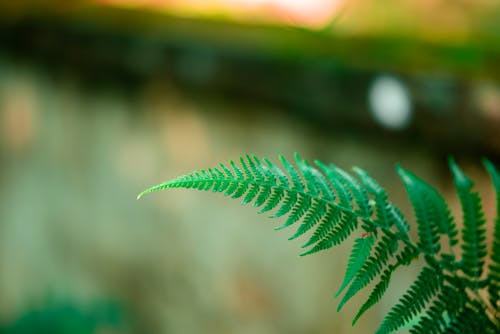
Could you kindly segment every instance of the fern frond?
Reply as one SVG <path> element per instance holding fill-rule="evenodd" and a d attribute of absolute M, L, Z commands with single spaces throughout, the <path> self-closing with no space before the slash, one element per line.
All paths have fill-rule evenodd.
<path fill-rule="evenodd" d="M 365 312 L 377 303 L 378 303 L 385 293 L 389 285 L 392 274 L 395 268 L 394 266 L 391 266 L 385 270 L 382 274 L 380 280 L 377 284 L 373 289 L 368 298 L 365 302 L 361 307 L 358 312 L 355 316 L 352 322 L 353 326 Z"/>
<path fill-rule="evenodd" d="M 340 222 L 344 215 L 341 210 L 331 207 L 327 206 L 327 211 L 320 224 L 315 230 L 310 238 L 302 247 L 303 248 L 309 247 L 314 244 L 323 239 L 327 239 L 329 234 L 337 225 Z"/>
<path fill-rule="evenodd" d="M 308 255 L 315 253 L 319 251 L 331 248 L 331 247 L 339 244 L 350 236 L 353 231 L 357 228 L 357 223 L 358 219 L 353 213 L 345 212 L 340 212 L 340 219 L 330 222 L 325 220 L 325 225 L 318 228 L 319 229 L 325 228 L 329 230 L 320 240 L 316 242 L 316 245 L 309 250 L 301 254 L 301 256 Z M 302 247 L 306 247 L 311 243 L 309 241 Z M 312 238 L 316 239 L 314 234 Z"/>
<path fill-rule="evenodd" d="M 354 210 L 345 199 L 348 191 L 341 181 L 323 173 L 295 154 L 296 167 L 282 156 L 279 157 L 284 168 L 283 170 L 266 159 L 261 160 L 254 156 L 247 155 L 239 160 L 239 165 L 231 161 L 229 167 L 223 164 L 218 167 L 205 170 L 196 171 L 148 189 L 139 195 L 140 197 L 147 193 L 168 188 L 193 188 L 204 191 L 222 192 L 226 196 L 233 198 L 242 198 L 242 204 L 251 204 L 260 208 L 260 213 L 275 210 L 272 218 L 288 215 L 285 222 L 275 229 L 286 228 L 302 220 L 302 222 L 290 239 L 297 238 L 312 229 L 314 233 L 303 247 L 313 247 L 302 255 L 308 254 L 334 246 L 347 238 L 357 226 L 358 216 L 354 214 Z M 336 194 L 342 194 L 341 199 L 342 205 L 335 203 Z M 337 185 L 336 190 L 331 184 Z"/>
<path fill-rule="evenodd" d="M 411 261 L 415 259 L 418 253 L 416 249 L 412 247 L 406 247 L 398 254 L 396 254 L 396 263 L 388 265 L 386 269 L 381 274 L 379 282 L 376 284 L 365 303 L 363 304 L 354 318 L 352 324 L 354 325 L 361 316 L 369 309 L 377 303 L 378 303 L 385 293 L 389 285 L 392 274 L 399 266 L 404 265 L 408 265 Z"/>
<path fill-rule="evenodd" d="M 462 231 L 462 239 L 463 261 L 462 270 L 469 278 L 475 289 L 477 286 L 483 271 L 484 259 L 487 253 L 485 238 L 486 231 L 484 227 L 485 221 L 480 198 L 478 193 L 470 191 L 474 183 L 467 177 L 454 161 L 453 159 L 450 159 L 450 168 L 453 174 L 455 184 L 462 207 L 463 217 L 463 223 L 464 227 Z"/>
<path fill-rule="evenodd" d="M 343 242 L 357 230 L 362 232 L 362 237 L 355 239 L 343 281 L 335 296 L 344 293 L 338 307 L 338 311 L 356 294 L 371 283 L 376 282 L 367 299 L 353 319 L 353 325 L 369 309 L 381 300 L 389 285 L 392 275 L 398 267 L 408 265 L 422 253 L 426 264 L 416 280 L 384 319 L 377 333 L 388 333 L 409 325 L 413 334 L 452 333 L 497 333 L 500 323 L 498 319 L 500 295 L 500 174 L 489 161 L 483 161 L 491 177 L 497 196 L 497 210 L 491 254 L 487 275 L 483 275 L 486 252 L 485 221 L 479 193 L 471 191 L 473 184 L 452 159 L 450 164 L 462 209 L 464 226 L 461 232 L 462 259 L 458 262 L 454 254 L 454 247 L 458 242 L 458 231 L 448 206 L 441 195 L 431 186 L 408 170 L 397 167 L 415 213 L 418 238 L 417 245 L 409 237 L 409 224 L 399 208 L 390 202 L 386 190 L 364 170 L 355 167 L 352 174 L 334 165 L 326 165 L 318 161 L 313 166 L 295 154 L 293 163 L 280 156 L 281 168 L 268 160 L 247 155 L 239 160 L 239 165 L 232 161 L 227 165 L 221 164 L 217 167 L 190 173 L 145 190 L 138 197 L 150 192 L 171 188 L 189 188 L 220 193 L 259 208 L 259 213 L 272 212 L 271 218 L 286 217 L 284 223 L 276 229 L 299 225 L 290 240 L 311 233 L 302 247 L 306 249 L 301 256 L 328 249 Z M 447 238 L 450 251 L 440 249 L 442 238 Z M 489 299 L 482 298 L 487 287 Z"/>
<path fill-rule="evenodd" d="M 326 207 L 326 203 L 322 201 L 314 201 L 310 208 L 307 212 L 304 218 L 302 223 L 299 227 L 294 235 L 289 238 L 290 241 L 302 235 L 308 231 L 316 225 L 322 218 L 326 213 L 327 209 Z"/>
<path fill-rule="evenodd" d="M 356 239 L 354 243 L 346 270 L 344 279 L 339 289 L 335 295 L 336 298 L 351 281 L 355 275 L 363 266 L 370 254 L 370 252 L 375 241 L 375 236 L 367 236 L 360 238 Z"/>
<path fill-rule="evenodd" d="M 384 268 L 388 263 L 389 259 L 396 251 L 397 240 L 384 234 L 377 242 L 374 248 L 373 253 L 366 261 L 362 267 L 357 273 L 338 306 L 337 311 L 341 310 L 344 305 L 348 301 L 362 289 L 368 285 L 375 277 L 381 273 Z"/>
<path fill-rule="evenodd" d="M 429 190 L 426 184 L 409 172 L 398 166 L 397 171 L 401 178 L 404 184 L 414 210 L 417 221 L 419 239 L 418 246 L 424 254 L 434 254 L 439 251 L 439 247 L 438 222 L 441 217 L 435 210 L 436 210 L 434 206 L 430 205 Z"/>
<path fill-rule="evenodd" d="M 308 191 L 312 194 L 316 195 L 320 195 L 327 201 L 332 203 L 335 199 L 335 195 L 333 190 L 321 172 L 314 168 L 306 161 L 300 158 L 300 157 L 296 152 L 295 157 L 295 161 L 301 172 L 307 186 Z"/>
<path fill-rule="evenodd" d="M 425 313 L 414 327 L 410 331 L 411 334 L 439 334 L 444 331 L 462 310 L 464 301 L 461 297 L 461 292 L 456 290 L 456 286 L 455 288 L 449 285 L 444 285 L 436 298 L 432 302 Z"/>
<path fill-rule="evenodd" d="M 369 175 L 366 171 L 358 167 L 354 167 L 354 171 L 359 177 L 365 186 L 368 193 L 374 196 L 373 197 L 375 208 L 375 226 L 389 231 L 394 226 L 397 228 L 401 237 L 408 238 L 407 233 L 409 229 L 409 224 L 407 223 L 399 209 L 389 202 L 387 193 L 384 188 L 381 187 L 376 180 Z"/>
<path fill-rule="evenodd" d="M 427 192 L 428 204 L 431 207 L 434 214 L 434 220 L 437 227 L 439 233 L 447 236 L 449 243 L 450 249 L 458 243 L 457 235 L 458 235 L 456 224 L 449 208 L 442 196 L 431 186 L 419 178 L 414 175 L 413 178 L 418 179 L 425 192 Z"/>
<path fill-rule="evenodd" d="M 424 267 L 416 280 L 401 299 L 399 303 L 393 307 L 383 321 L 376 333 L 379 334 L 384 334 L 392 332 L 398 329 L 407 323 L 420 312 L 423 310 L 427 302 L 437 295 L 442 283 L 442 278 L 432 267 Z"/>
<path fill-rule="evenodd" d="M 362 187 L 360 183 L 352 176 L 348 173 L 338 167 L 334 165 L 330 165 L 330 169 L 331 169 L 335 172 L 333 179 L 338 179 L 341 185 L 350 192 L 355 201 L 361 216 L 367 218 L 372 216 L 372 209 L 369 198 L 366 188 Z M 338 189 L 343 189 L 340 185 Z"/>
<path fill-rule="evenodd" d="M 255 159 L 259 164 L 264 171 L 267 176 L 266 184 L 275 184 L 277 187 L 271 187 L 272 194 L 267 200 L 265 207 L 260 210 L 259 213 L 263 213 L 271 210 L 275 208 L 279 203 L 284 194 L 284 189 L 289 189 L 289 180 L 287 176 L 281 169 L 265 158 L 263 160 L 265 163 L 265 165 L 259 162 L 256 156 Z"/>
<path fill-rule="evenodd" d="M 398 232 L 398 237 L 404 240 L 408 241 L 409 239 L 408 233 L 409 229 L 409 225 L 404 216 L 402 212 L 395 206 L 387 202 L 384 208 L 385 213 L 383 214 L 387 217 L 388 221 L 387 225 L 390 227 L 395 226 Z"/>
<path fill-rule="evenodd" d="M 315 161 L 315 163 L 321 170 L 326 176 L 331 183 L 334 189 L 337 193 L 339 200 L 339 204 L 348 207 L 352 206 L 351 202 L 353 198 L 349 190 L 349 182 L 342 180 L 343 176 L 339 173 L 340 169 L 335 167 L 325 165 L 320 161 Z"/>
<path fill-rule="evenodd" d="M 260 170 L 261 174 L 262 182 L 270 184 L 276 184 L 276 177 L 269 168 L 269 167 L 265 165 L 255 156 L 252 157 L 253 161 L 250 159 L 250 163 L 253 168 Z M 266 201 L 270 199 L 272 192 L 273 194 L 273 189 L 269 187 L 261 187 L 261 191 L 257 197 L 254 203 L 254 207 L 261 207 Z"/>
<path fill-rule="evenodd" d="M 489 264 L 488 283 L 489 283 L 488 288 L 489 297 L 491 305 L 495 308 L 496 316 L 500 317 L 500 307 L 499 303 L 500 299 L 500 174 L 491 162 L 485 159 L 483 162 L 491 177 L 496 194 L 496 217 L 494 221 L 494 225 L 493 240 L 491 252 L 491 263 Z"/>
<path fill-rule="evenodd" d="M 311 196 L 302 193 L 298 193 L 294 198 L 296 199 L 294 203 L 290 208 L 286 207 L 288 211 L 285 213 L 290 213 L 286 221 L 283 225 L 277 227 L 274 229 L 279 230 L 288 227 L 294 224 L 300 220 L 306 213 L 312 204 L 312 200 Z"/>
<path fill-rule="evenodd" d="M 280 155 L 280 160 L 285 168 L 286 171 L 290 177 L 292 181 L 292 189 L 296 190 L 297 191 L 302 192 L 305 190 L 305 186 L 301 178 L 299 173 L 292 164 L 289 163 L 284 156 Z M 312 194 L 316 195 L 316 192 Z"/>
<path fill-rule="evenodd" d="M 420 319 L 416 325 L 411 328 L 410 334 L 438 334 L 442 333 L 444 326 L 446 326 L 446 321 L 444 318 L 444 308 L 442 300 L 438 300 L 436 304 L 432 305 L 428 308 L 426 313 Z"/>
<path fill-rule="evenodd" d="M 275 213 L 270 216 L 270 218 L 278 218 L 285 215 L 291 211 L 295 206 L 298 202 L 298 200 L 300 195 L 301 194 L 294 191 L 287 191 L 282 189 L 284 195 L 284 199 L 281 204 L 281 205 Z M 275 228 L 278 229 L 280 228 Z"/>
<path fill-rule="evenodd" d="M 370 176 L 368 172 L 363 169 L 359 167 L 354 167 L 353 170 L 360 179 L 361 181 L 365 186 L 368 192 L 375 195 L 385 195 L 386 197 L 386 192 L 382 186 L 373 178 Z"/>
<path fill-rule="evenodd" d="M 230 191 L 226 191 L 225 195 L 227 196 L 231 196 L 231 198 L 236 199 L 241 197 L 248 189 L 248 184 L 249 183 L 245 182 L 245 178 L 243 173 L 236 163 L 230 160 L 230 164 L 233 169 L 235 174 L 235 178 L 228 178 L 235 183 L 236 187 Z M 203 179 L 201 177 L 194 181 L 202 183 Z M 197 176 L 196 172 L 195 171 L 195 176 Z M 185 185 L 189 186 L 189 184 Z M 200 189 L 198 190 L 202 190 L 204 189 Z"/>
<path fill-rule="evenodd" d="M 470 301 L 447 325 L 443 332 L 457 334 L 465 333 L 498 334 L 498 326 L 491 322 L 487 316 L 481 303 L 474 301 Z"/>

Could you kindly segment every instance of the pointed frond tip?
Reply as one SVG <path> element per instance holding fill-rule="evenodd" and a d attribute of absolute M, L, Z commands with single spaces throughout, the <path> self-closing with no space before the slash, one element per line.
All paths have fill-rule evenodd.
<path fill-rule="evenodd" d="M 146 194 L 169 188 L 169 184 L 172 182 L 167 181 L 167 182 L 157 185 L 151 187 L 145 190 L 138 194 L 136 199 L 138 200 L 142 198 Z"/>

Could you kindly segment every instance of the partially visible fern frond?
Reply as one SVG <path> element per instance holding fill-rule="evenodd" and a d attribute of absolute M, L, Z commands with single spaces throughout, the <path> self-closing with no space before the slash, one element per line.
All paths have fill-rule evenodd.
<path fill-rule="evenodd" d="M 398 166 L 398 172 L 406 188 L 409 197 L 414 209 L 417 223 L 419 239 L 418 246 L 424 254 L 428 254 L 433 255 L 439 251 L 439 246 L 438 224 L 442 213 L 437 212 L 435 205 L 431 205 L 431 201 L 430 197 L 429 188 L 426 184 L 410 172 L 406 171 L 402 168 Z"/>
<path fill-rule="evenodd" d="M 446 326 L 444 333 L 462 334 L 463 333 L 471 333 L 498 334 L 498 325 L 496 325 L 490 320 L 485 312 L 482 304 L 477 301 L 470 301 Z"/>
<path fill-rule="evenodd" d="M 391 266 L 382 273 L 380 280 L 377 284 L 373 289 L 368 298 L 365 302 L 361 307 L 358 312 L 355 316 L 352 322 L 353 326 L 357 322 L 360 317 L 369 309 L 377 303 L 378 303 L 385 293 L 389 285 L 391 278 L 392 274 L 395 270 L 395 266 Z"/>
<path fill-rule="evenodd" d="M 390 201 L 386 190 L 362 168 L 356 168 L 350 173 L 334 165 L 326 165 L 317 160 L 313 165 L 295 155 L 293 164 L 280 155 L 281 167 L 268 160 L 246 155 L 238 164 L 232 161 L 227 165 L 221 164 L 217 167 L 190 173 L 145 190 L 138 197 L 159 190 L 173 188 L 189 188 L 220 193 L 259 208 L 259 213 L 271 213 L 271 218 L 281 218 L 285 221 L 275 229 L 297 226 L 290 239 L 308 236 L 303 246 L 305 255 L 329 249 L 344 242 L 354 233 L 359 233 L 352 248 L 344 278 L 335 296 L 341 296 L 338 311 L 360 291 L 373 283 L 371 292 L 354 317 L 353 324 L 368 310 L 382 299 L 389 286 L 394 272 L 401 266 L 407 266 L 420 255 L 425 264 L 416 280 L 384 319 L 377 333 L 390 333 L 404 326 L 411 326 L 412 334 L 453 333 L 500 333 L 499 307 L 500 295 L 500 175 L 491 162 L 485 161 L 485 166 L 491 176 L 497 196 L 497 215 L 495 222 L 491 260 L 485 268 L 486 248 L 485 219 L 479 194 L 472 189 L 472 182 L 452 159 L 450 165 L 462 209 L 464 227 L 461 232 L 462 259 L 457 259 L 455 252 L 459 239 L 459 232 L 445 200 L 435 189 L 410 171 L 398 166 L 397 171 L 405 187 L 416 217 L 418 241 L 413 243 L 409 233 L 410 225 L 398 207 Z"/>
<path fill-rule="evenodd" d="M 381 334 L 390 333 L 398 329 L 407 323 L 424 309 L 428 301 L 435 296 L 436 296 L 443 282 L 443 279 L 435 269 L 428 267 L 424 267 L 414 283 L 408 290 L 405 295 L 401 298 L 400 302 L 391 309 L 379 328 L 376 333 Z"/>
<path fill-rule="evenodd" d="M 443 286 L 438 296 L 433 300 L 431 305 L 427 309 L 424 315 L 422 315 L 418 322 L 410 331 L 411 334 L 437 334 L 442 333 L 449 323 L 454 314 L 448 314 L 447 309 L 452 310 L 459 309 L 460 302 L 458 301 L 457 294 L 450 286 Z"/>
<path fill-rule="evenodd" d="M 384 269 L 384 268 L 388 263 L 390 258 L 395 252 L 395 245 L 397 244 L 397 240 L 393 237 L 388 236 L 384 236 L 380 238 L 375 246 L 371 256 L 366 261 L 362 267 L 357 273 L 349 287 L 345 293 L 337 308 L 338 311 L 342 309 L 346 302 L 356 295 L 359 291 L 365 287 L 377 277 Z"/>
<path fill-rule="evenodd" d="M 468 178 L 452 159 L 450 161 L 450 168 L 453 174 L 456 188 L 462 206 L 463 220 L 462 241 L 463 259 L 462 270 L 468 277 L 474 288 L 477 288 L 483 271 L 484 259 L 486 255 L 486 231 L 484 227 L 485 220 L 480 198 L 478 193 L 471 190 L 473 185 L 472 181 Z"/>
<path fill-rule="evenodd" d="M 359 238 L 355 240 L 354 245 L 352 249 L 345 275 L 344 279 L 338 291 L 335 296 L 337 297 L 351 281 L 359 270 L 362 268 L 370 254 L 371 249 L 375 241 L 375 236 L 369 236 Z"/>
<path fill-rule="evenodd" d="M 494 224 L 493 241 L 492 245 L 488 277 L 488 290 L 491 304 L 496 310 L 496 317 L 500 318 L 499 310 L 500 308 L 499 301 L 500 303 L 500 174 L 492 163 L 485 159 L 483 162 L 491 177 L 496 194 L 496 217 L 494 220 Z"/>

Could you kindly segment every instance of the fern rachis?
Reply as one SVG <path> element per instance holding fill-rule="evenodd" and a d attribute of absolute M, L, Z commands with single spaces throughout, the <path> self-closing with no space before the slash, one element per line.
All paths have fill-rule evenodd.
<path fill-rule="evenodd" d="M 145 190 L 139 197 L 147 193 L 168 188 L 194 188 L 200 190 L 218 192 L 233 198 L 242 198 L 242 203 L 261 207 L 259 213 L 274 211 L 272 218 L 288 215 L 285 223 L 277 228 L 286 228 L 301 222 L 290 240 L 311 231 L 310 237 L 303 247 L 308 248 L 301 256 L 328 249 L 343 242 L 357 230 L 361 236 L 355 240 L 343 282 L 336 295 L 343 294 L 338 310 L 370 282 L 376 282 L 368 298 L 354 318 L 353 324 L 371 307 L 380 301 L 389 286 L 392 273 L 401 266 L 408 266 L 420 254 L 426 263 L 420 274 L 395 306 L 389 312 L 376 333 L 391 333 L 419 317 L 412 327 L 411 333 L 459 333 L 464 332 L 497 333 L 500 329 L 499 311 L 500 291 L 500 175 L 491 162 L 485 161 L 485 167 L 491 176 L 497 196 L 497 211 L 489 265 L 485 266 L 487 253 L 485 220 L 479 193 L 472 191 L 473 184 L 452 159 L 450 165 L 462 209 L 464 225 L 461 235 L 461 259 L 455 255 L 459 234 L 455 222 L 445 201 L 434 188 L 409 171 L 398 166 L 397 171 L 405 187 L 415 212 L 418 242 L 412 241 L 409 235 L 410 226 L 401 212 L 389 199 L 385 189 L 364 170 L 355 167 L 352 174 L 336 166 L 315 162 L 316 168 L 296 155 L 294 165 L 281 156 L 282 169 L 268 160 L 246 155 L 238 165 L 231 161 L 229 167 L 223 164 L 218 167 L 187 174 Z M 442 239 L 450 245 L 445 251 L 440 247 Z"/>

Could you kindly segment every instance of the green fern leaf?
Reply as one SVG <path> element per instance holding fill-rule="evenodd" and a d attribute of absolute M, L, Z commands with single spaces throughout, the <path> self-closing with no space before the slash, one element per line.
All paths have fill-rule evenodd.
<path fill-rule="evenodd" d="M 232 194 L 236 189 L 238 185 L 235 181 L 231 181 L 234 177 L 234 176 L 231 170 L 221 163 L 220 165 L 219 165 L 223 172 L 220 178 L 229 180 L 228 185 L 225 192 L 225 196 L 228 196 Z"/>
<path fill-rule="evenodd" d="M 384 294 L 388 287 L 390 282 L 391 277 L 395 267 L 391 266 L 382 273 L 380 280 L 374 288 L 366 301 L 362 306 L 352 321 L 353 326 L 365 312 L 377 303 L 378 303 Z"/>
<path fill-rule="evenodd" d="M 392 237 L 384 235 L 377 242 L 374 248 L 373 254 L 368 258 L 362 267 L 357 273 L 338 306 L 337 311 L 340 311 L 347 301 L 349 300 L 372 281 L 376 276 L 380 274 L 388 262 L 390 257 L 394 254 L 396 250 L 394 246 L 398 242 Z"/>
<path fill-rule="evenodd" d="M 435 211 L 434 206 L 429 205 L 430 200 L 429 195 L 429 190 L 423 182 L 411 173 L 398 166 L 397 170 L 404 184 L 414 210 L 417 221 L 419 240 L 418 246 L 422 249 L 423 253 L 428 254 L 436 254 L 439 250 L 438 220 L 441 218 Z"/>
<path fill-rule="evenodd" d="M 418 179 L 425 192 L 427 192 L 428 204 L 431 207 L 434 214 L 434 220 L 440 234 L 446 235 L 449 241 L 449 245 L 450 249 L 458 243 L 457 237 L 458 233 L 456 225 L 449 208 L 442 196 L 431 186 L 426 183 L 422 180 L 413 175 L 414 179 Z"/>
<path fill-rule="evenodd" d="M 291 207 L 290 214 L 284 224 L 275 228 L 275 230 L 279 230 L 290 226 L 294 224 L 300 220 L 306 213 L 311 206 L 312 202 L 311 196 L 302 193 L 298 193 L 296 197 L 295 196 L 296 200 L 293 206 Z"/>
<path fill-rule="evenodd" d="M 339 204 L 346 207 L 350 207 L 351 205 L 352 198 L 349 188 L 348 183 L 341 179 L 344 177 L 339 173 L 340 169 L 335 167 L 335 168 L 327 166 L 319 161 L 315 161 L 315 164 L 321 169 L 333 186 L 333 187 L 337 193 L 339 200 Z M 335 194 L 333 197 L 335 198 Z"/>
<path fill-rule="evenodd" d="M 368 218 L 372 216 L 372 210 L 367 190 L 352 176 L 348 173 L 334 165 L 330 165 L 330 169 L 335 173 L 333 179 L 337 179 L 338 177 L 339 182 L 338 189 L 347 189 L 351 194 L 355 201 L 361 216 L 362 217 Z"/>
<path fill-rule="evenodd" d="M 301 159 L 299 155 L 295 153 L 294 157 L 296 165 L 297 165 L 300 172 L 306 185 L 307 191 L 314 196 L 318 196 L 320 192 L 319 188 L 320 185 L 326 187 L 326 182 L 318 182 L 319 179 L 314 177 L 313 169 L 306 161 Z M 332 193 L 331 189 L 330 191 L 325 191 L 327 192 L 326 197 L 330 193 Z"/>
<path fill-rule="evenodd" d="M 251 156 L 247 154 L 245 156 L 245 161 L 242 157 L 241 159 L 243 166 L 246 159 L 246 161 L 249 167 L 248 166 L 248 171 L 252 176 L 254 177 L 251 177 L 259 183 L 263 182 L 266 178 L 265 173 L 262 162 L 258 160 L 256 156 L 254 155 Z M 273 183 L 275 182 L 274 180 Z"/>
<path fill-rule="evenodd" d="M 449 325 L 451 319 L 455 318 L 462 308 L 462 303 L 460 299 L 460 292 L 458 292 L 451 286 L 444 285 L 438 296 L 432 302 L 425 313 L 414 327 L 410 331 L 411 334 L 441 334 Z"/>
<path fill-rule="evenodd" d="M 358 167 L 354 167 L 353 170 L 359 177 L 362 182 L 365 186 L 368 192 L 375 195 L 379 195 L 386 194 L 385 190 L 384 190 L 376 180 L 370 176 L 368 172 L 367 172 L 363 169 Z"/>
<path fill-rule="evenodd" d="M 370 176 L 367 172 L 360 168 L 355 167 L 354 170 L 366 187 L 367 191 L 374 196 L 375 212 L 376 219 L 375 222 L 376 226 L 388 230 L 394 225 L 400 231 L 400 236 L 406 238 L 409 228 L 409 224 L 407 223 L 399 209 L 393 205 L 388 201 L 388 196 L 385 190 L 379 185 L 377 181 Z"/>
<path fill-rule="evenodd" d="M 401 211 L 395 206 L 389 203 L 386 203 L 385 209 L 387 212 L 385 214 L 388 220 L 388 224 L 387 225 L 396 227 L 398 231 L 398 235 L 401 239 L 408 240 L 409 225 Z"/>
<path fill-rule="evenodd" d="M 252 157 L 253 161 L 249 160 L 250 165 L 255 169 L 259 171 L 261 180 L 265 184 L 276 184 L 276 178 L 269 168 L 257 159 L 258 158 L 254 156 Z M 261 191 L 255 200 L 254 205 L 256 207 L 261 207 L 270 198 L 273 191 L 273 187 L 261 187 Z"/>
<path fill-rule="evenodd" d="M 365 303 L 363 304 L 354 318 L 352 324 L 354 325 L 364 313 L 377 303 L 378 303 L 385 293 L 389 285 L 392 274 L 399 266 L 403 265 L 407 265 L 416 258 L 417 250 L 411 247 L 406 247 L 398 254 L 396 254 L 396 263 L 388 265 L 381 275 L 380 280 L 375 286 L 369 296 Z"/>
<path fill-rule="evenodd" d="M 283 189 L 277 188 L 271 188 L 269 196 L 265 202 L 263 203 L 264 207 L 259 210 L 258 213 L 261 214 L 272 210 L 276 208 L 282 201 L 285 196 L 285 192 Z M 266 189 L 270 189 L 267 186 Z"/>
<path fill-rule="evenodd" d="M 493 323 L 491 321 L 487 316 L 481 303 L 470 300 L 467 304 L 447 325 L 443 333 L 452 333 L 457 334 L 466 333 L 497 334 L 499 327 Z"/>
<path fill-rule="evenodd" d="M 244 197 L 242 204 L 245 205 L 253 201 L 257 196 L 260 190 L 260 185 L 263 181 L 260 172 L 255 168 L 250 169 L 246 161 L 242 157 L 239 162 L 243 168 L 245 175 L 245 179 L 249 180 L 248 189 Z M 250 161 L 250 160 L 247 154 L 247 160 Z M 214 192 L 218 191 L 214 188 Z"/>
<path fill-rule="evenodd" d="M 285 168 L 286 172 L 289 174 L 292 181 L 292 189 L 293 189 L 299 192 L 303 192 L 305 191 L 305 187 L 303 182 L 298 171 L 296 170 L 294 166 L 287 161 L 284 156 L 280 155 L 280 160 Z M 316 195 L 315 192 L 314 195 Z"/>
<path fill-rule="evenodd" d="M 254 159 L 257 165 L 262 169 L 265 176 L 265 183 L 269 185 L 276 185 L 275 187 L 271 186 L 267 186 L 262 187 L 262 192 L 260 197 L 256 200 L 255 207 L 265 206 L 258 213 L 264 213 L 275 209 L 281 202 L 285 195 L 285 191 L 283 190 L 289 188 L 289 182 L 285 173 L 279 168 L 272 163 L 272 162 L 265 158 L 263 160 L 266 164 L 262 164 L 254 155 Z"/>
<path fill-rule="evenodd" d="M 340 218 L 337 222 L 335 226 L 329 226 L 331 227 L 322 239 L 317 242 L 315 246 L 308 251 L 301 254 L 301 256 L 310 254 L 318 252 L 318 251 L 327 249 L 339 244 L 343 241 L 347 239 L 357 227 L 358 218 L 352 213 L 348 212 L 342 212 Z M 308 242 L 306 245 L 310 243 Z"/>
<path fill-rule="evenodd" d="M 249 183 L 245 182 L 245 178 L 242 171 L 241 170 L 233 161 L 230 161 L 230 164 L 234 171 L 236 176 L 233 180 L 237 186 L 236 187 L 232 193 L 231 191 L 231 197 L 234 199 L 240 198 L 248 189 Z M 204 180 L 198 179 L 200 183 Z M 195 171 L 195 175 L 196 177 L 196 173 Z M 204 189 L 200 189 L 198 190 L 202 190 Z"/>
<path fill-rule="evenodd" d="M 281 205 L 277 211 L 269 217 L 272 218 L 278 218 L 287 214 L 296 206 L 300 194 L 294 191 L 285 191 L 284 194 L 284 200 L 283 200 Z M 278 229 L 280 228 L 275 228 Z"/>
<path fill-rule="evenodd" d="M 368 217 L 371 213 L 368 196 L 366 190 L 350 175 L 336 166 L 327 166 L 317 160 L 316 163 L 326 176 L 328 180 L 333 186 L 339 200 L 339 210 L 328 210 L 325 217 L 306 244 L 301 247 L 307 247 L 316 243 L 316 246 L 301 255 L 308 255 L 324 249 L 327 249 L 338 244 L 347 238 L 358 226 L 358 217 Z M 353 198 L 358 206 L 358 212 L 355 211 L 351 202 Z M 334 194 L 332 198 L 336 198 Z M 346 208 L 348 210 L 340 210 Z"/>
<path fill-rule="evenodd" d="M 323 238 L 318 241 L 311 249 L 299 255 L 302 256 L 309 255 L 315 253 L 319 251 L 328 249 L 334 246 L 339 244 L 350 236 L 353 231 L 357 228 L 357 218 L 354 214 L 347 212 L 342 212 L 339 220 L 334 224 L 336 225 L 327 224 L 330 228 Z M 303 247 L 311 243 L 307 242 Z M 318 227 L 323 229 L 323 226 Z"/>
<path fill-rule="evenodd" d="M 313 167 L 296 155 L 295 160 L 297 167 L 295 167 L 282 156 L 279 156 L 286 172 L 266 159 L 260 160 L 254 156 L 247 155 L 240 159 L 240 167 L 231 160 L 230 168 L 221 163 L 220 167 L 197 171 L 153 187 L 141 193 L 139 197 L 150 192 L 170 188 L 193 188 L 204 191 L 221 192 L 233 198 L 243 198 L 242 205 L 253 203 L 254 206 L 263 208 L 258 212 L 266 212 L 277 209 L 271 217 L 274 218 L 288 215 L 284 224 L 275 229 L 281 229 L 302 221 L 296 232 L 290 239 L 296 238 L 314 228 L 313 234 L 305 246 L 313 246 L 309 253 L 329 248 L 343 241 L 357 226 L 357 216 L 353 214 L 353 208 L 340 206 L 334 202 L 336 196 L 329 179 L 317 169 Z M 338 188 L 336 192 L 341 193 L 347 190 Z M 333 183 L 341 185 L 336 179 Z"/>
<path fill-rule="evenodd" d="M 271 162 L 271 161 L 266 158 L 263 158 L 263 160 L 269 168 L 269 172 L 274 176 L 274 179 L 272 179 L 271 184 L 275 184 L 276 180 L 278 181 L 277 185 L 282 188 L 284 189 L 288 189 L 290 187 L 288 178 L 284 172 L 278 167 Z"/>
<path fill-rule="evenodd" d="M 359 270 L 361 269 L 368 258 L 371 250 L 375 242 L 375 236 L 367 236 L 360 238 L 356 239 L 354 243 L 346 270 L 344 279 L 339 289 L 335 295 L 337 298 L 344 289 L 351 281 Z"/>
<path fill-rule="evenodd" d="M 316 243 L 321 240 L 326 239 L 329 234 L 337 225 L 344 215 L 342 211 L 337 209 L 333 207 L 327 206 L 327 210 L 325 215 L 321 221 L 319 225 L 313 233 L 309 240 L 301 247 L 304 248 L 308 247 Z"/>
<path fill-rule="evenodd" d="M 482 274 L 485 257 L 487 253 L 486 250 L 485 235 L 486 231 L 484 227 L 485 220 L 480 198 L 478 193 L 470 191 L 474 183 L 467 177 L 454 161 L 453 159 L 450 159 L 450 165 L 454 178 L 455 184 L 462 207 L 463 217 L 463 223 L 464 227 L 462 231 L 462 237 L 463 263 L 462 270 L 469 278 L 474 288 L 478 288 L 478 282 Z"/>
<path fill-rule="evenodd" d="M 316 225 L 322 218 L 326 213 L 327 209 L 326 207 L 326 203 L 322 201 L 314 201 L 310 208 L 307 212 L 304 218 L 302 223 L 299 227 L 294 235 L 289 238 L 290 241 L 302 235 L 308 231 Z"/>
<path fill-rule="evenodd" d="M 488 288 L 489 297 L 491 305 L 495 308 L 498 317 L 500 317 L 500 307 L 499 303 L 500 299 L 500 174 L 491 162 L 485 159 L 483 162 L 491 177 L 496 193 L 496 213 L 497 215 L 494 221 L 493 246 L 492 247 L 489 267 L 488 280 L 489 283 Z"/>
<path fill-rule="evenodd" d="M 442 283 L 442 279 L 435 270 L 429 267 L 424 267 L 416 280 L 401 299 L 399 303 L 392 308 L 384 319 L 376 334 L 383 334 L 390 333 L 398 329 L 414 318 L 419 312 L 423 310 L 427 302 L 437 295 L 440 289 Z"/>

